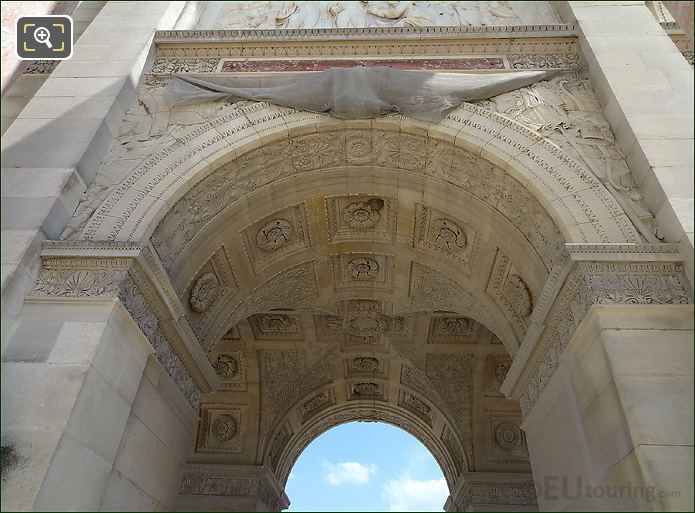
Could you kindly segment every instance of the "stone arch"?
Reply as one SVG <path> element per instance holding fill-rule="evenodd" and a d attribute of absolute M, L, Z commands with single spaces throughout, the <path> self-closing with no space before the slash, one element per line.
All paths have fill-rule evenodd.
<path fill-rule="evenodd" d="M 576 162 L 555 145 L 538 134 L 503 116 L 471 104 L 464 104 L 436 125 L 419 123 L 401 116 L 390 116 L 366 121 L 340 121 L 326 115 L 304 113 L 263 103 L 247 106 L 236 106 L 224 111 L 214 119 L 194 128 L 176 128 L 171 133 L 171 138 L 162 142 L 124 179 L 112 190 L 91 217 L 82 231 L 80 238 L 91 240 L 147 240 L 168 211 L 190 188 L 218 168 L 254 149 L 279 140 L 288 139 L 290 143 L 300 143 L 306 134 L 351 128 L 397 133 L 427 141 L 448 143 L 499 165 L 531 192 L 546 209 L 568 242 L 586 243 L 637 242 L 639 237 L 618 202 L 590 171 Z"/>
<path fill-rule="evenodd" d="M 421 442 L 432 455 L 442 470 L 450 491 L 453 489 L 461 472 L 467 471 L 468 467 L 464 454 L 462 468 L 458 468 L 453 455 L 453 448 L 448 446 L 441 440 L 436 438 L 432 432 L 415 416 L 392 406 L 376 404 L 367 407 L 363 405 L 345 405 L 326 412 L 309 425 L 303 426 L 301 431 L 294 435 L 288 442 L 279 458 L 276 473 L 279 482 L 285 487 L 290 472 L 300 455 L 314 440 L 334 427 L 351 422 L 382 422 L 400 428 Z"/>

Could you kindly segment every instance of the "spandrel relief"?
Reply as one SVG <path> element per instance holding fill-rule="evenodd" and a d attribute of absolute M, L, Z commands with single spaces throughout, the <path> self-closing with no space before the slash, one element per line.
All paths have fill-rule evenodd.
<path fill-rule="evenodd" d="M 492 26 L 560 23 L 558 17 L 548 2 L 468 1 L 455 2 L 419 1 L 305 1 L 301 2 L 279 1 L 262 2 L 209 2 L 209 14 L 202 16 L 197 29 L 238 30 L 359 28 L 376 27 L 467 26 Z"/>
<path fill-rule="evenodd" d="M 579 163 L 585 166 L 614 194 L 648 242 L 656 242 L 660 235 L 652 215 L 647 209 L 640 192 L 617 144 L 610 126 L 603 113 L 599 102 L 586 76 L 581 73 L 572 72 L 562 74 L 550 80 L 540 82 L 479 102 L 479 105 L 509 117 L 529 128 L 536 131 L 559 146 Z"/>

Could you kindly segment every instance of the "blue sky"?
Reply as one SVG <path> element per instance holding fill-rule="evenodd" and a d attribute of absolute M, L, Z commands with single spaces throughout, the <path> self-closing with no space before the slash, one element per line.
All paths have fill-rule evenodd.
<path fill-rule="evenodd" d="M 293 468 L 286 486 L 286 492 L 292 502 L 288 511 L 441 511 L 449 493 L 441 470 L 428 450 L 415 438 L 398 428 L 382 423 L 359 423 L 355 422 L 339 426 L 328 431 L 311 443 L 299 457 Z"/>

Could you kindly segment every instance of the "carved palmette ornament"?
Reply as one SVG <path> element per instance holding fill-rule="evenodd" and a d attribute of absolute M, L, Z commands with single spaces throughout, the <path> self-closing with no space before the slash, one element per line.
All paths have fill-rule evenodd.
<path fill-rule="evenodd" d="M 238 432 L 238 427 L 236 419 L 232 416 L 228 414 L 221 414 L 212 422 L 211 429 L 211 434 L 217 441 L 224 442 L 231 440 Z"/>
<path fill-rule="evenodd" d="M 531 294 L 528 287 L 521 277 L 512 273 L 507 281 L 504 292 L 507 296 L 512 307 L 517 314 L 523 317 L 526 317 L 531 314 L 533 307 Z"/>
<path fill-rule="evenodd" d="M 195 283 L 191 291 L 190 298 L 190 304 L 192 309 L 197 312 L 201 313 L 208 309 L 210 305 L 214 302 L 219 292 L 220 286 L 216 276 L 211 272 L 207 272 L 202 275 Z"/>
<path fill-rule="evenodd" d="M 367 229 L 372 228 L 376 225 L 380 218 L 380 211 L 384 205 L 384 200 L 377 198 L 373 198 L 365 202 L 357 202 L 349 204 L 345 209 L 343 213 L 343 218 L 348 225 L 356 229 Z"/>
<path fill-rule="evenodd" d="M 260 229 L 257 234 L 256 241 L 259 248 L 266 251 L 271 251 L 280 247 L 287 243 L 289 237 L 292 231 L 292 227 L 289 221 L 281 218 L 272 220 Z"/>

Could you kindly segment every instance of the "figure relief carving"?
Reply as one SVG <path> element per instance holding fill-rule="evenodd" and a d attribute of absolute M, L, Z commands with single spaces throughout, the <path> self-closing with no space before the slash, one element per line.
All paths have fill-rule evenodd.
<path fill-rule="evenodd" d="M 220 290 L 220 284 L 215 274 L 211 272 L 207 272 L 202 275 L 195 283 L 191 291 L 189 300 L 191 307 L 195 312 L 202 313 L 208 309 L 216 299 Z"/>
<path fill-rule="evenodd" d="M 373 372 L 377 370 L 379 366 L 379 359 L 372 357 L 359 357 L 352 360 L 352 368 L 357 371 L 364 372 Z"/>
<path fill-rule="evenodd" d="M 569 72 L 547 81 L 542 81 L 479 103 L 516 120 L 554 142 L 579 163 L 584 164 L 615 196 L 634 225 L 648 242 L 656 242 L 659 236 L 658 227 L 654 222 L 622 154 L 618 148 L 612 131 L 604 115 L 599 102 L 587 78 L 579 72 Z"/>
<path fill-rule="evenodd" d="M 284 219 L 274 219 L 261 228 L 258 232 L 256 239 L 258 247 L 265 251 L 271 251 L 282 246 L 287 243 L 289 237 L 292 230 L 290 222 Z"/>
<path fill-rule="evenodd" d="M 465 2 L 419 1 L 286 1 L 282 2 L 236 2 L 224 5 L 213 25 L 198 28 L 209 29 L 309 29 L 378 27 L 474 26 L 559 23 L 558 19 L 552 9 L 540 7 L 515 10 L 513 2 L 499 1 Z"/>
<path fill-rule="evenodd" d="M 348 271 L 355 280 L 367 281 L 375 279 L 380 266 L 374 259 L 363 257 L 361 258 L 356 258 L 347 263 L 347 269 Z"/>
<path fill-rule="evenodd" d="M 227 380 L 235 378 L 239 371 L 239 362 L 234 357 L 224 354 L 220 354 L 217 358 L 213 365 L 217 374 L 221 380 Z"/>
<path fill-rule="evenodd" d="M 211 426 L 211 433 L 213 437 L 219 441 L 225 442 L 230 440 L 237 434 L 238 430 L 236 419 L 232 416 L 227 414 L 223 414 L 216 417 Z"/>
<path fill-rule="evenodd" d="M 435 243 L 441 247 L 449 251 L 457 251 L 463 249 L 467 243 L 467 238 L 465 232 L 455 223 L 448 219 L 439 219 L 434 221 L 432 227 L 436 233 L 435 238 Z"/>
<path fill-rule="evenodd" d="M 374 228 L 380 219 L 380 212 L 384 205 L 384 200 L 377 198 L 372 198 L 365 202 L 358 202 L 350 203 L 345 209 L 343 213 L 343 217 L 346 223 L 353 228 L 358 229 L 367 229 Z"/>

